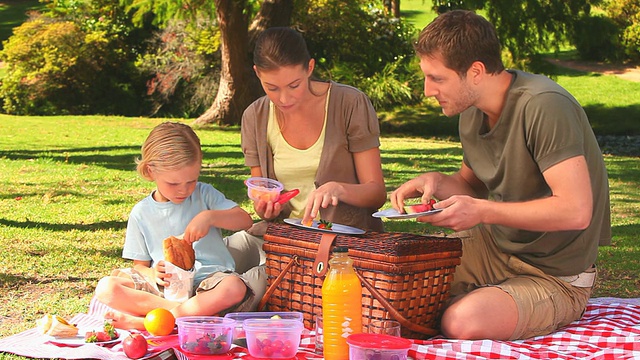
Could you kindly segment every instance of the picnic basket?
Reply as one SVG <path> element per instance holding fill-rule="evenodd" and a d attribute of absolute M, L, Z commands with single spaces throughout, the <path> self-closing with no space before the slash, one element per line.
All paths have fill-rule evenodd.
<path fill-rule="evenodd" d="M 370 321 L 393 318 L 402 324 L 402 337 L 424 339 L 438 334 L 437 325 L 444 304 L 448 297 L 455 266 L 459 264 L 462 252 L 461 239 L 441 236 L 429 236 L 404 233 L 382 233 L 370 232 L 360 235 L 348 235 L 318 232 L 280 223 L 271 223 L 267 230 L 263 247 L 266 253 L 266 270 L 268 278 L 268 288 L 258 307 L 259 310 L 276 311 L 302 311 L 305 327 L 312 328 L 314 316 L 322 313 L 321 290 L 330 252 L 333 246 L 347 246 L 357 273 L 363 285 L 363 327 L 367 327 Z"/>

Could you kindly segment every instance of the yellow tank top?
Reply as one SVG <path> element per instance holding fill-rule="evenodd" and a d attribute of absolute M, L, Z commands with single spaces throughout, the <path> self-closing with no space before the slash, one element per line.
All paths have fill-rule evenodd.
<path fill-rule="evenodd" d="M 330 87 L 326 98 L 324 123 L 320 135 L 314 144 L 307 149 L 298 149 L 290 145 L 284 138 L 281 133 L 275 114 L 275 105 L 270 103 L 269 115 L 267 129 L 267 141 L 272 150 L 274 158 L 274 170 L 278 179 L 284 186 L 285 190 L 299 189 L 300 193 L 289 202 L 292 208 L 290 218 L 303 218 L 307 197 L 315 188 L 314 182 L 322 151 L 324 142 L 327 119 L 327 111 L 330 95 Z"/>

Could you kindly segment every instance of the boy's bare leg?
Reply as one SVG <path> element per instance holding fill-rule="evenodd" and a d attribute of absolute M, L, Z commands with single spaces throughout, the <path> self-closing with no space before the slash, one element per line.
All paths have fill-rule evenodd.
<path fill-rule="evenodd" d="M 132 293 L 129 298 L 124 297 L 117 301 L 115 305 L 120 305 L 120 309 L 107 303 L 107 305 L 119 310 L 105 312 L 105 319 L 112 320 L 115 327 L 123 329 L 133 329 L 144 330 L 144 318 L 147 312 L 159 307 L 171 310 L 175 318 L 183 316 L 198 315 L 204 315 L 209 316 L 214 315 L 230 307 L 239 303 L 244 299 L 247 289 L 245 283 L 238 276 L 228 276 L 221 281 L 214 289 L 199 293 L 182 304 L 172 302 L 160 297 L 124 286 L 120 290 L 123 297 L 131 290 Z M 131 307 L 131 305 L 139 310 L 125 313 L 122 309 Z M 135 301 L 145 302 L 148 310 L 140 310 L 143 307 Z M 137 300 L 133 300 L 134 296 Z"/>
<path fill-rule="evenodd" d="M 135 290 L 133 280 L 122 277 L 108 277 L 101 280 L 96 289 L 96 295 L 99 300 L 108 306 L 122 313 L 137 316 L 145 316 L 150 311 L 157 308 L 171 309 L 179 305 L 179 303 L 168 300 L 156 295 L 143 291 Z"/>
<path fill-rule="evenodd" d="M 243 280 L 236 276 L 227 276 L 218 283 L 213 289 L 199 293 L 192 297 L 188 300 L 172 309 L 171 310 L 175 317 L 194 315 L 214 315 L 239 303 L 244 299 L 247 289 Z"/>

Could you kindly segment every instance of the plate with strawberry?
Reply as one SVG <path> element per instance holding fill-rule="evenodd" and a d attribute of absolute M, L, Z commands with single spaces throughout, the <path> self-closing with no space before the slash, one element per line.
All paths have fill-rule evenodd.
<path fill-rule="evenodd" d="M 94 344 L 102 346 L 118 343 L 125 339 L 130 334 L 127 330 L 117 329 L 109 322 L 106 320 L 102 328 L 80 329 L 77 336 L 65 338 L 53 337 L 48 341 L 52 343 L 69 346 L 81 346 L 87 344 Z"/>
<path fill-rule="evenodd" d="M 432 206 L 437 202 L 432 198 L 427 204 L 418 204 L 408 205 L 404 206 L 404 213 L 400 213 L 395 209 L 391 208 L 376 212 L 372 216 L 380 218 L 384 217 L 391 219 L 409 219 L 416 218 L 433 214 L 437 213 L 442 211 L 444 209 L 436 209 Z"/>
<path fill-rule="evenodd" d="M 345 225 L 329 222 L 325 220 L 314 220 L 309 224 L 302 224 L 302 219 L 286 218 L 288 219 L 283 219 L 285 223 L 307 229 L 315 230 L 324 232 L 344 234 L 364 234 L 365 230 Z"/>

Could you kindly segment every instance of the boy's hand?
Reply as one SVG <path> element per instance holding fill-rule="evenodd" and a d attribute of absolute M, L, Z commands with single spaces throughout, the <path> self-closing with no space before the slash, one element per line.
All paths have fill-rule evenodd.
<path fill-rule="evenodd" d="M 164 287 L 168 286 L 170 282 L 169 279 L 171 276 L 171 274 L 166 274 L 165 261 L 161 260 L 152 268 L 154 277 L 157 284 Z"/>
<path fill-rule="evenodd" d="M 212 226 L 211 222 L 210 213 L 203 211 L 194 217 L 191 221 L 186 228 L 182 238 L 190 244 L 192 244 L 207 235 L 211 226 Z"/>

